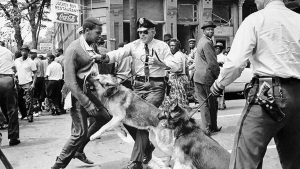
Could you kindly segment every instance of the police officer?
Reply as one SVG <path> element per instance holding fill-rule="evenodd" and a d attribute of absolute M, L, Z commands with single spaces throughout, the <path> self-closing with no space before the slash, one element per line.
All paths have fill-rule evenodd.
<path fill-rule="evenodd" d="M 251 82 L 246 88 L 245 92 L 247 96 L 246 104 L 238 124 L 238 128 L 231 157 L 229 169 L 262 169 L 263 158 L 270 140 L 274 138 L 278 151 L 281 164 L 283 169 L 298 169 L 300 165 L 300 110 L 300 52 L 300 22 L 300 15 L 286 8 L 282 0 L 254 0 L 259 11 L 252 14 L 245 19 L 236 34 L 230 51 L 221 71 L 220 75 L 211 88 L 211 92 L 215 95 L 220 94 L 223 88 L 231 83 L 239 76 L 249 60 L 253 66 L 254 77 Z M 271 88 L 262 95 L 259 94 L 260 89 L 265 89 Z"/>
<path fill-rule="evenodd" d="M 6 110 L 7 112 L 9 124 L 8 122 L 8 139 L 10 139 L 9 144 L 11 147 L 20 143 L 19 136 L 19 126 L 18 117 L 17 96 L 17 92 L 15 87 L 14 76 L 14 63 L 13 59 L 14 55 L 11 51 L 4 47 L 0 46 L 0 105 L 2 110 Z"/>
<path fill-rule="evenodd" d="M 172 54 L 169 47 L 167 43 L 153 38 L 157 32 L 155 30 L 156 24 L 152 21 L 145 18 L 139 18 L 137 24 L 138 28 L 137 30 L 140 38 L 137 40 L 132 42 L 117 50 L 109 52 L 104 56 L 95 58 L 96 60 L 100 60 L 104 62 L 114 63 L 118 60 L 129 56 L 133 56 L 133 62 L 136 75 L 133 86 L 134 91 L 140 96 L 147 101 L 157 107 L 161 105 L 164 98 L 166 85 L 166 79 L 167 74 L 166 69 L 172 68 L 177 69 L 179 64 L 172 60 Z M 131 169 L 142 169 L 142 163 L 147 164 L 151 160 L 152 156 L 152 152 L 154 149 L 153 145 L 149 143 L 148 132 L 145 130 L 137 130 L 135 140 L 135 144 L 132 152 L 131 159 L 132 163 L 126 168 Z"/>

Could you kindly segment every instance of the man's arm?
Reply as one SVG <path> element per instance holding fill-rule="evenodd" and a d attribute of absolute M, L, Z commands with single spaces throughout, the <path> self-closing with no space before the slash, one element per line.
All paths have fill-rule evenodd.
<path fill-rule="evenodd" d="M 33 73 L 33 81 L 31 87 L 32 90 L 35 86 L 37 75 L 37 67 L 35 62 L 34 61 L 30 62 L 33 63 L 31 65 L 31 69 Z"/>
<path fill-rule="evenodd" d="M 232 44 L 231 49 L 227 56 L 225 57 L 225 61 L 219 76 L 217 80 L 216 81 L 217 85 L 223 88 L 231 83 L 240 76 L 242 72 L 246 66 L 250 57 L 251 57 L 256 46 L 256 35 L 257 37 L 255 30 L 253 22 L 252 24 L 252 19 L 248 17 L 243 21 L 236 34 Z"/>
<path fill-rule="evenodd" d="M 119 60 L 121 60 L 129 56 L 133 56 L 131 54 L 131 47 L 133 44 L 133 42 L 128 44 L 123 47 L 116 50 L 111 51 L 105 54 L 97 55 L 95 55 L 91 58 L 96 60 L 94 61 L 97 63 L 107 63 L 109 64 L 117 62 Z"/>

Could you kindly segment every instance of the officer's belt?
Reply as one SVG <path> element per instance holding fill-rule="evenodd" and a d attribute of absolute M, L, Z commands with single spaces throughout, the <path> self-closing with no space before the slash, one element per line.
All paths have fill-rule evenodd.
<path fill-rule="evenodd" d="M 163 81 L 161 82 L 166 81 L 167 81 L 167 77 L 149 77 L 149 81 Z M 144 76 L 136 76 L 135 79 L 137 81 L 144 82 L 148 81 L 146 77 Z"/>
<path fill-rule="evenodd" d="M 283 78 L 279 77 L 263 76 L 254 76 L 252 80 L 252 82 L 260 84 L 265 81 L 270 83 L 271 84 L 273 85 L 271 86 L 278 86 L 282 83 L 295 82 L 300 82 L 300 79 L 292 78 Z"/>

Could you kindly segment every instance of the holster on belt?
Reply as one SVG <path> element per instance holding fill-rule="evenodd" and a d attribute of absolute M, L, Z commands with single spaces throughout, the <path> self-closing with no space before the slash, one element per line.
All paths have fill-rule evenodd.
<path fill-rule="evenodd" d="M 250 88 L 250 87 L 257 86 L 257 88 L 254 97 L 251 102 L 254 104 L 256 104 L 260 105 L 271 118 L 275 121 L 280 122 L 284 119 L 285 115 L 278 103 L 274 97 L 274 93 L 280 93 L 282 98 L 282 92 L 281 88 L 280 79 L 276 77 L 268 78 L 266 78 L 254 77 L 251 82 L 245 89 L 245 93 L 247 94 L 246 90 Z"/>

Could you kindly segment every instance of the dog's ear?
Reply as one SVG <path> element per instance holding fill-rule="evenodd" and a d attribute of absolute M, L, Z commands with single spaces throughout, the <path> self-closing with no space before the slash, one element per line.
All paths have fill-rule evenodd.
<path fill-rule="evenodd" d="M 109 89 L 108 87 L 104 93 L 104 96 L 107 97 L 109 97 L 115 94 L 116 92 L 117 94 L 118 88 L 117 86 L 110 86 Z"/>

